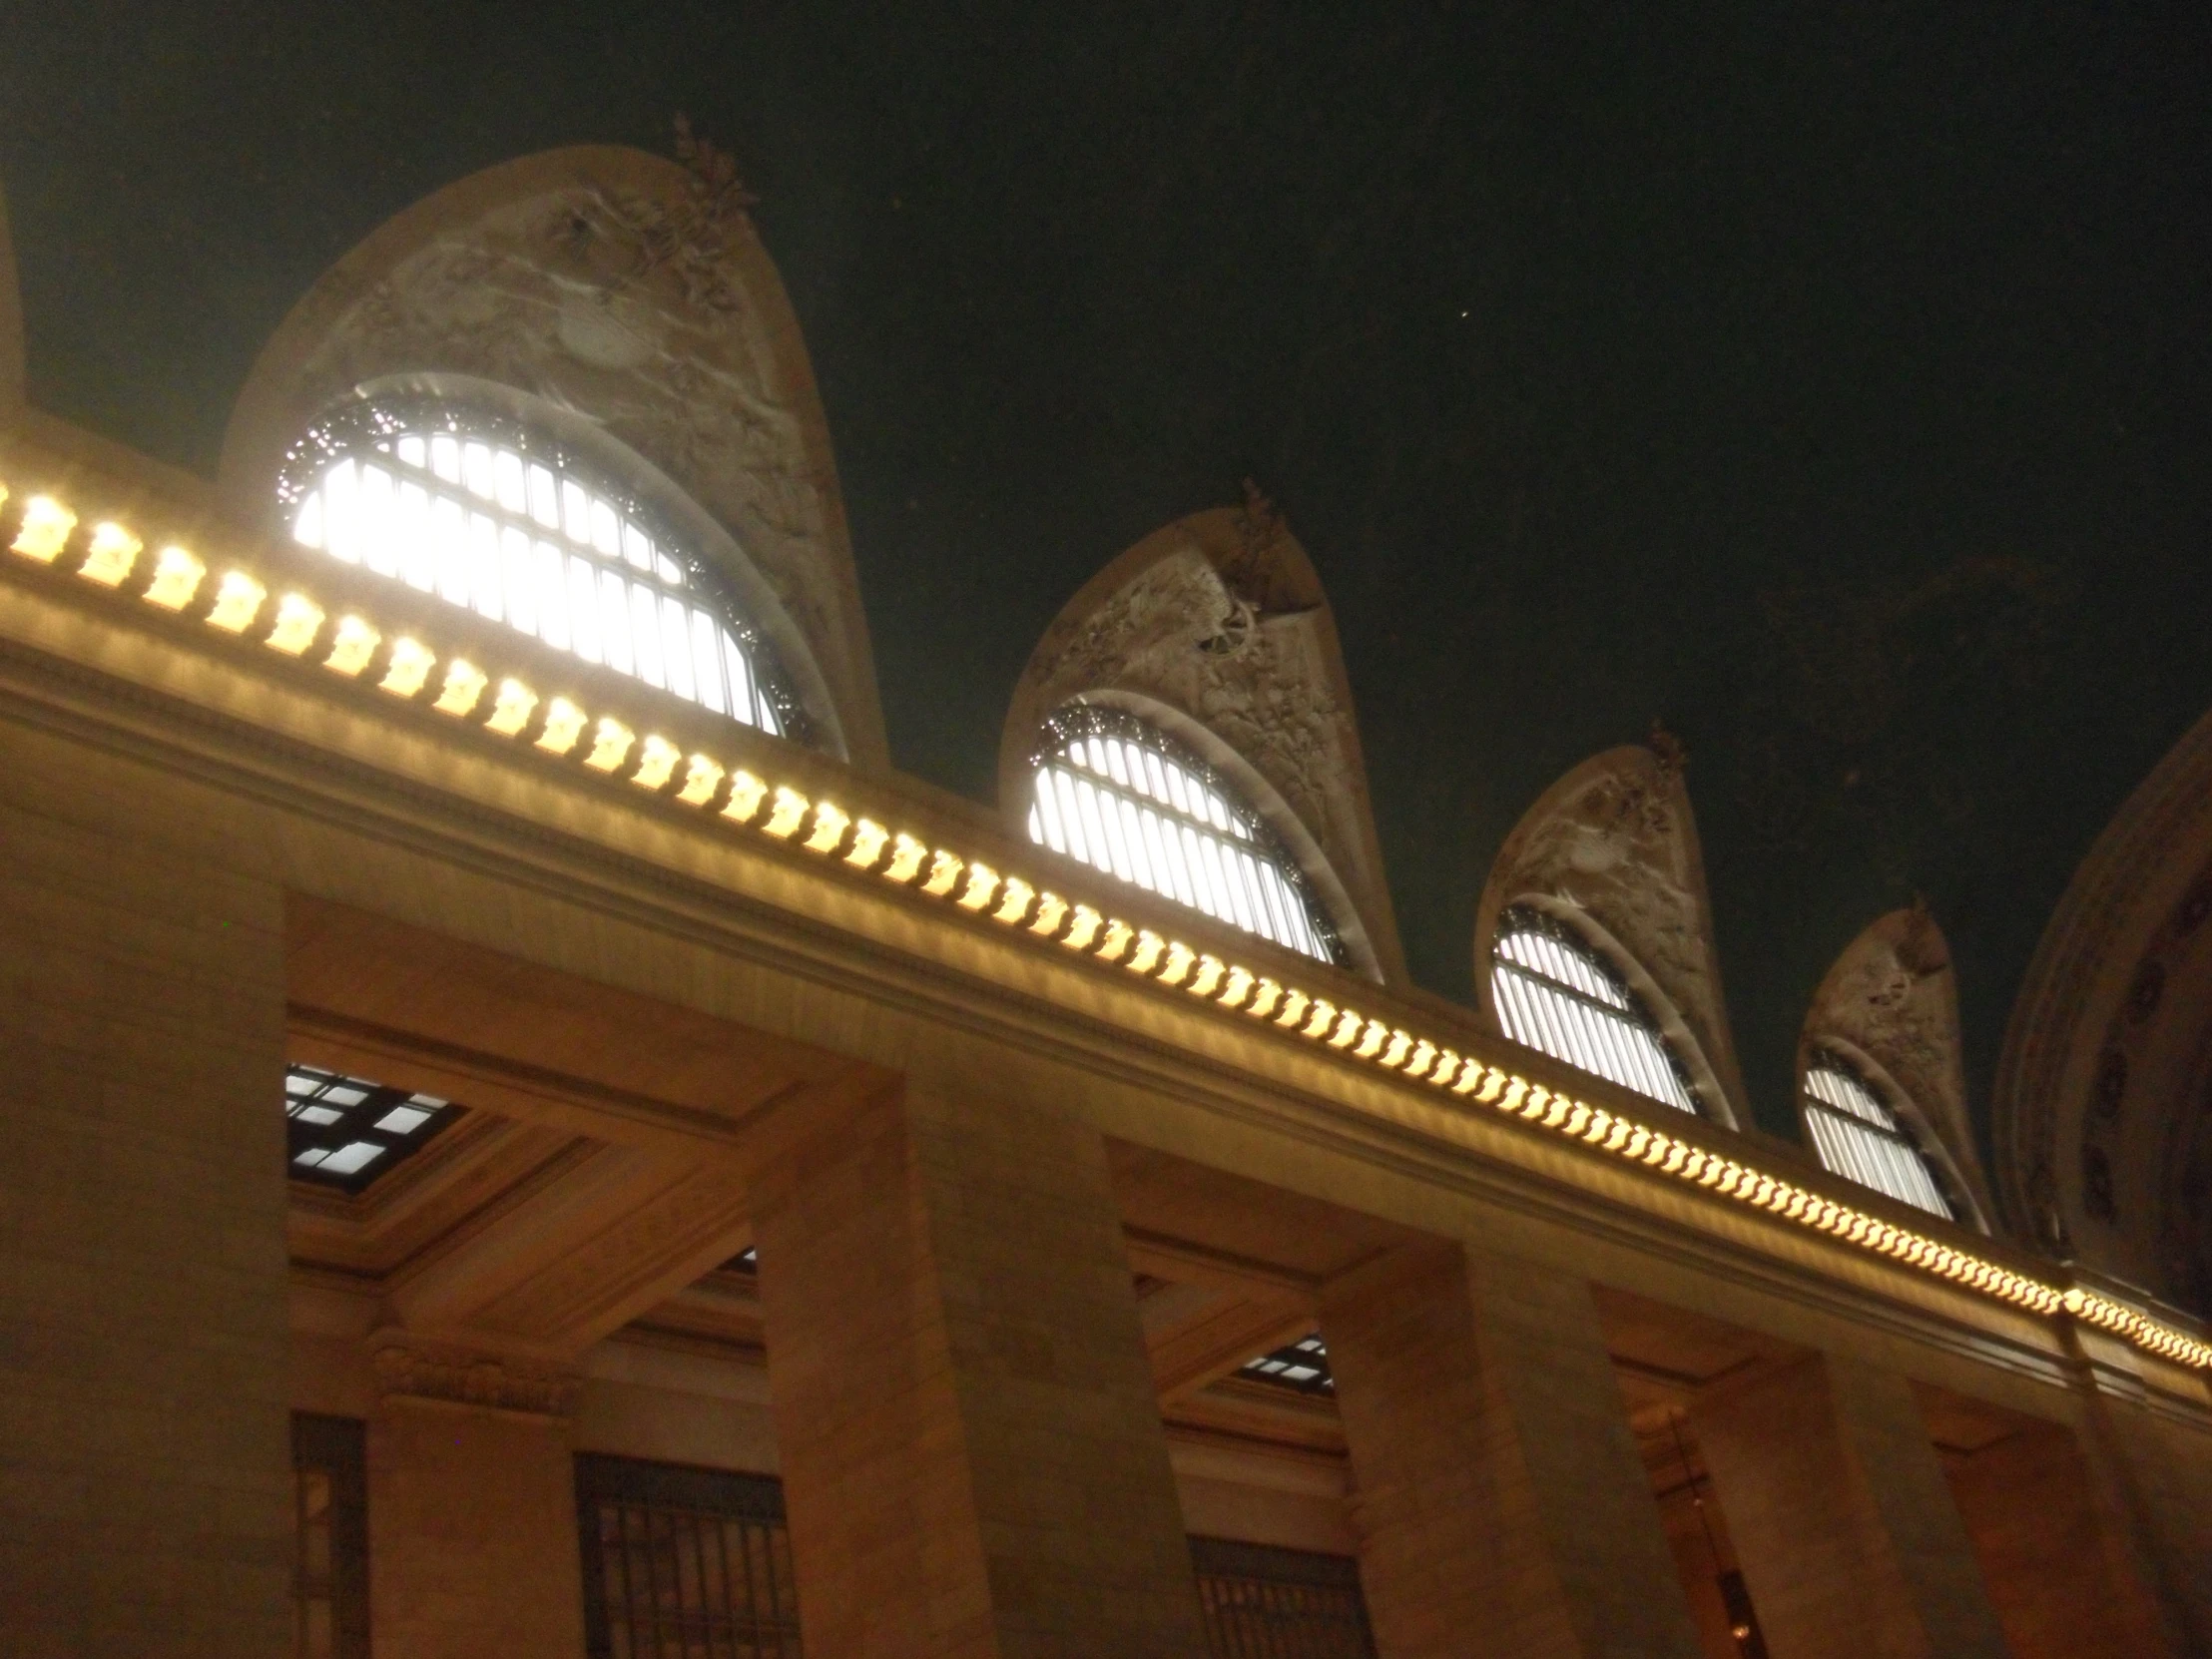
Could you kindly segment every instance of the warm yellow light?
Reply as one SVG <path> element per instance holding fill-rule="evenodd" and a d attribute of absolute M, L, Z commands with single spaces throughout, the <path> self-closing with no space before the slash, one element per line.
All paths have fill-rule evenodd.
<path fill-rule="evenodd" d="M 13 551 L 43 563 L 51 563 L 62 551 L 77 522 L 76 515 L 50 495 L 31 496 L 25 503 L 19 531 L 12 544 Z"/>
<path fill-rule="evenodd" d="M 740 768 L 730 774 L 730 792 L 722 811 L 724 817 L 738 824 L 749 823 L 759 812 L 767 796 L 767 785 L 748 770 Z"/>
<path fill-rule="evenodd" d="M 1370 1019 L 1367 1024 L 1358 1046 L 1353 1051 L 1356 1058 L 1373 1059 L 1381 1052 L 1382 1045 L 1389 1035 L 1389 1029 L 1379 1021 Z"/>
<path fill-rule="evenodd" d="M 941 897 L 949 894 L 957 882 L 964 867 L 964 861 L 946 850 L 938 849 L 933 853 L 929 871 L 921 886 L 921 891 L 930 896 Z"/>
<path fill-rule="evenodd" d="M 1389 1036 L 1388 1044 L 1382 1054 L 1381 1062 L 1385 1068 L 1394 1070 L 1404 1065 L 1413 1051 L 1411 1036 L 1402 1030 L 1393 1030 Z"/>
<path fill-rule="evenodd" d="M 1084 951 L 1090 947 L 1103 924 L 1103 918 L 1099 912 L 1087 905 L 1079 903 L 1074 906 L 1073 920 L 1061 942 L 1071 950 Z"/>
<path fill-rule="evenodd" d="M 1245 1011 L 1253 1018 L 1265 1020 L 1272 1016 L 1283 993 L 1282 986 L 1271 978 L 1263 976 L 1257 979 L 1251 1001 Z"/>
<path fill-rule="evenodd" d="M 1328 1039 L 1334 1048 L 1346 1048 L 1358 1038 L 1366 1022 L 1365 1017 L 1347 1008 L 1342 1013 L 1336 1030 Z"/>
<path fill-rule="evenodd" d="M 1095 953 L 1100 960 L 1111 963 L 1117 961 L 1135 937 L 1135 930 L 1126 923 L 1118 919 L 1108 921 L 1103 937 Z"/>
<path fill-rule="evenodd" d="M 584 711 L 566 697 L 555 697 L 548 706 L 543 727 L 536 746 L 555 755 L 564 755 L 574 748 L 580 738 L 588 719 Z"/>
<path fill-rule="evenodd" d="M 517 679 L 509 678 L 501 682 L 495 692 L 493 713 L 485 721 L 486 729 L 503 736 L 515 736 L 527 725 L 539 701 L 537 694 Z"/>
<path fill-rule="evenodd" d="M 601 717 L 596 726 L 593 747 L 585 758 L 586 766 L 611 775 L 623 765 L 635 741 L 635 734 L 626 725 L 612 717 Z"/>
<path fill-rule="evenodd" d="M 1188 975 L 1197 958 L 1195 952 L 1179 941 L 1171 941 L 1167 953 L 1166 960 L 1158 976 L 1160 983 L 1170 987 L 1180 986 Z"/>
<path fill-rule="evenodd" d="M 216 600 L 206 620 L 210 625 L 236 633 L 242 632 L 252 624 L 268 594 L 263 584 L 244 572 L 233 570 L 225 574 L 218 587 Z M 159 587 L 170 557 L 180 550 L 169 549 L 158 559 L 155 587 Z"/>
<path fill-rule="evenodd" d="M 87 557 L 77 574 L 102 585 L 116 587 L 128 575 L 143 547 L 141 539 L 116 523 L 109 521 L 98 524 L 92 534 Z"/>
<path fill-rule="evenodd" d="M 1195 974 L 1187 988 L 1190 994 L 1204 998 L 1214 997 L 1227 971 L 1225 965 L 1219 958 L 1209 954 L 1198 956 Z"/>
<path fill-rule="evenodd" d="M 1031 900 L 1035 897 L 1035 889 L 1018 876 L 1008 876 L 1003 880 L 1001 901 L 992 914 L 993 920 L 1010 925 L 1018 923 L 1026 913 Z"/>
<path fill-rule="evenodd" d="M 797 831 L 812 804 L 808 797 L 787 786 L 780 786 L 775 789 L 769 818 L 763 827 L 765 832 L 777 838 L 787 838 Z"/>
<path fill-rule="evenodd" d="M 630 779 L 633 784 L 648 791 L 658 791 L 666 787 L 683 758 L 681 750 L 666 738 L 649 734 L 643 741 L 637 766 Z"/>
<path fill-rule="evenodd" d="M 386 673 L 378 685 L 381 690 L 403 698 L 410 698 L 419 693 L 436 661 L 434 654 L 413 639 L 402 636 L 393 641 L 388 658 Z"/>
<path fill-rule="evenodd" d="M 1426 1079 L 1431 1086 L 1444 1087 L 1452 1084 L 1454 1075 L 1461 1066 L 1461 1057 L 1447 1047 L 1438 1050 L 1437 1058 Z"/>
<path fill-rule="evenodd" d="M 381 641 L 379 632 L 356 616 L 342 617 L 335 630 L 331 649 L 325 660 L 325 666 L 336 672 L 350 677 L 359 674 L 367 665 Z"/>
<path fill-rule="evenodd" d="M 1070 910 L 1067 901 L 1053 893 L 1046 891 L 1039 894 L 1036 913 L 1028 925 L 1032 932 L 1048 938 L 1058 930 Z"/>
<path fill-rule="evenodd" d="M 833 852 L 841 842 L 850 823 L 850 817 L 833 803 L 822 801 L 816 804 L 812 831 L 802 843 L 806 848 L 817 853 L 828 854 Z"/>
<path fill-rule="evenodd" d="M 718 791 L 726 774 L 723 766 L 704 754 L 694 754 L 688 759 L 685 782 L 677 797 L 682 804 L 695 807 L 707 806 Z"/>
<path fill-rule="evenodd" d="M 956 901 L 961 907 L 974 911 L 980 911 L 988 905 L 997 888 L 998 874 L 988 866 L 979 862 L 971 862 L 968 867 L 966 886 Z"/>
<path fill-rule="evenodd" d="M 1336 1006 L 1325 999 L 1316 999 L 1311 1004 L 1311 1017 L 1301 1029 L 1301 1034 L 1311 1038 L 1322 1038 L 1334 1025 L 1337 1013 Z"/>
<path fill-rule="evenodd" d="M 441 712 L 458 717 L 467 715 L 475 708 L 488 683 L 485 674 L 464 660 L 454 659 L 448 663 L 442 690 L 432 707 Z"/>
<path fill-rule="evenodd" d="M 206 573 L 206 564 L 183 547 L 172 545 L 164 548 L 157 557 L 155 576 L 144 596 L 148 602 L 175 611 L 182 610 L 194 597 Z"/>
<path fill-rule="evenodd" d="M 1237 1009 L 1244 1004 L 1258 981 L 1251 971 L 1241 965 L 1234 965 L 1229 968 L 1226 985 L 1218 999 L 1224 1008 Z"/>
<path fill-rule="evenodd" d="M 891 860 L 883 872 L 886 879 L 902 884 L 914 880 L 929 852 L 926 844 L 901 831 L 895 837 Z"/>
<path fill-rule="evenodd" d="M 864 870 L 870 868 L 876 863 L 889 839 L 889 833 L 885 828 L 863 817 L 854 824 L 853 843 L 845 855 L 845 861 L 853 867 Z"/>
<path fill-rule="evenodd" d="M 1137 932 L 1135 947 L 1126 965 L 1130 970 L 1139 974 L 1150 974 L 1158 964 L 1160 958 L 1166 947 L 1166 942 L 1160 935 L 1148 929 Z"/>
<path fill-rule="evenodd" d="M 1507 1084 L 1507 1076 L 1497 1068 L 1484 1066 L 1472 1060 L 1462 1062 L 1458 1080 L 1452 1087 L 1454 1093 L 1463 1096 L 1473 1095 L 1477 1104 L 1496 1104 Z"/>
<path fill-rule="evenodd" d="M 266 643 L 274 650 L 296 657 L 305 651 L 319 632 L 325 616 L 323 609 L 301 594 L 291 593 L 283 596 L 278 602 L 276 620 Z"/>

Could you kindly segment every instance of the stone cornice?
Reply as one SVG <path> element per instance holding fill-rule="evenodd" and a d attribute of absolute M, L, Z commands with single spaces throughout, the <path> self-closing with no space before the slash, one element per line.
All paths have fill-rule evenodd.
<path fill-rule="evenodd" d="M 470 617 L 262 546 L 239 564 L 262 594 L 295 577 L 321 597 L 293 608 L 289 638 L 258 598 L 238 629 L 208 618 L 224 561 L 210 557 L 177 608 L 148 595 L 146 562 L 117 584 L 85 579 L 89 522 L 56 540 L 48 558 L 0 553 L 0 636 L 14 636 L 13 693 L 26 710 L 61 697 L 82 725 L 111 723 L 119 700 L 138 741 L 161 751 L 183 711 L 200 726 L 191 764 L 251 776 L 258 793 L 299 801 L 325 794 L 332 760 L 345 778 L 322 815 L 390 834 L 394 787 L 414 834 L 464 835 L 511 880 L 518 822 L 542 821 L 530 838 L 545 863 L 591 858 L 608 875 L 713 904 L 712 931 L 727 943 L 735 897 L 755 946 L 881 1001 L 887 994 L 950 1024 L 1087 1049 L 1184 1094 L 1194 1063 L 1226 1103 L 1287 1128 L 1285 1113 L 1393 1157 L 1532 1200 L 1529 1173 L 1587 1229 L 1594 1207 L 1644 1232 L 1690 1230 L 1813 1273 L 1840 1247 L 1860 1283 L 1884 1257 L 1957 1293 L 2039 1317 L 2072 1311 L 2155 1353 L 2204 1365 L 2212 1348 L 2094 1292 L 2071 1291 L 2049 1266 L 1809 1169 L 1785 1167 L 1725 1133 L 1652 1107 L 1432 1009 L 1246 939 L 898 791 L 589 670 Z M 454 643 L 490 668 L 619 695 L 626 715 L 586 741 L 581 710 L 563 741 L 540 713 L 506 718 L 529 692 L 472 696 L 463 712 L 431 713 L 431 698 L 454 704 Z M 99 502 L 103 487 L 50 456 L 31 470 L 47 488 Z M 414 640 L 412 612 L 445 653 L 412 647 L 446 674 L 402 672 L 392 641 Z M 336 622 L 350 603 L 376 643 L 350 654 Z M 0 544 L 21 531 L 21 495 L 0 513 Z M 1477 1147 L 1519 1170 L 1518 1180 L 1465 1156 Z M 0 483 L 25 476 L 22 455 L 3 456 Z M 703 743 L 691 746 L 650 736 L 655 725 Z"/>

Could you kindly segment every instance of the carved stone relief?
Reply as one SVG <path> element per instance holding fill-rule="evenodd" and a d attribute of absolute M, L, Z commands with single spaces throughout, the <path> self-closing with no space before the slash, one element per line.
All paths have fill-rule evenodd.
<path fill-rule="evenodd" d="M 1120 694 L 1179 713 L 1201 730 L 1188 736 L 1218 765 L 1223 751 L 1264 780 L 1296 823 L 1277 826 L 1296 851 L 1307 841 L 1326 867 L 1307 870 L 1326 894 L 1336 886 L 1357 913 L 1338 919 L 1363 966 L 1394 978 L 1403 972 L 1373 824 L 1358 734 L 1333 622 L 1311 563 L 1268 500 L 1248 484 L 1245 506 L 1195 515 L 1147 538 L 1095 578 L 1044 632 L 1017 691 L 1002 752 L 1001 799 L 1023 800 L 1028 748 L 1044 715 L 1076 697 Z"/>
<path fill-rule="evenodd" d="M 529 159 L 461 183 L 403 215 L 338 266 L 293 313 L 257 369 L 226 447 L 225 481 L 248 491 L 274 466 L 271 443 L 289 443 L 322 408 L 355 388 L 410 375 L 466 377 L 513 389 L 601 430 L 655 466 L 734 539 L 750 569 L 732 574 L 769 592 L 783 617 L 753 619 L 773 634 L 781 621 L 797 632 L 835 700 L 829 727 L 863 734 L 854 758 L 878 758 L 880 718 L 826 429 L 790 309 L 745 209 L 752 200 L 711 150 L 706 169 L 689 171 L 629 151 L 577 150 Z"/>
<path fill-rule="evenodd" d="M 571 1415 L 582 1380 L 578 1373 L 552 1364 L 389 1331 L 371 1340 L 371 1358 L 379 1393 L 558 1417 Z"/>
<path fill-rule="evenodd" d="M 1665 1028 L 1672 1018 L 1681 1028 L 1666 1032 L 1695 1076 L 1702 1070 L 1700 1094 L 1718 1091 L 1720 1115 L 1737 1123 L 1751 1121 L 1726 1017 L 1699 842 L 1682 775 L 1684 756 L 1671 737 L 1656 731 L 1651 745 L 1610 750 L 1575 769 L 1544 794 L 1507 838 L 1493 867 L 1478 908 L 1475 975 L 1478 996 L 1489 1016 L 1489 958 L 1499 915 L 1511 903 L 1527 903 L 1586 923 L 1581 930 L 1610 955 L 1632 983 L 1645 976 L 1658 994 L 1652 1011 Z"/>
<path fill-rule="evenodd" d="M 1966 1108 L 1955 981 L 1949 949 L 1939 927 L 1925 909 L 1912 906 L 1879 917 L 1843 951 L 1814 995 L 1805 1026 L 1805 1048 L 1828 1047 L 1880 1073 L 1889 1102 L 1947 1168 L 1953 1188 L 1962 1188 L 1977 1214 L 1967 1219 L 1986 1225 L 1990 1203 Z"/>

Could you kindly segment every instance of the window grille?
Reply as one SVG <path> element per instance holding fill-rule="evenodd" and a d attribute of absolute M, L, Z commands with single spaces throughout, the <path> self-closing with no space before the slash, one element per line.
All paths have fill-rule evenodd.
<path fill-rule="evenodd" d="M 587 1655 L 595 1659 L 798 1659 L 802 1652 L 796 1593 L 780 1482 L 771 1478 L 579 1453 L 576 1471 L 585 1592 Z"/>
<path fill-rule="evenodd" d="M 336 1187 L 352 1194 L 364 1189 L 464 1115 L 462 1109 L 440 1099 L 296 1063 L 286 1068 L 284 1083 L 288 1169 L 293 1178 Z"/>
<path fill-rule="evenodd" d="M 1195 1536 L 1189 1541 L 1211 1653 L 1218 1659 L 1375 1659 L 1376 1652 L 1355 1561 L 1350 1558 Z"/>
<path fill-rule="evenodd" d="M 1239 1375 L 1253 1381 L 1263 1382 L 1309 1393 L 1334 1394 L 1334 1382 L 1326 1347 L 1320 1335 L 1316 1333 L 1298 1342 L 1254 1359 L 1240 1368 Z"/>
<path fill-rule="evenodd" d="M 1802 1089 L 1806 1121 L 1824 1168 L 1947 1220 L 1955 1214 L 1925 1155 L 1871 1088 L 1842 1061 L 1822 1054 L 1808 1064 Z"/>
<path fill-rule="evenodd" d="M 1507 1034 L 1517 1041 L 1667 1105 L 1692 1113 L 1700 1110 L 1696 1094 L 1646 1008 L 1614 970 L 1551 916 L 1520 906 L 1510 906 L 1501 915 L 1491 974 L 1492 996 Z"/>
<path fill-rule="evenodd" d="M 310 430 L 288 452 L 278 494 L 295 541 L 535 636 L 547 644 L 778 736 L 794 736 L 798 710 L 763 639 L 736 615 L 714 575 L 644 507 L 541 432 L 484 413 L 433 402 L 395 403 L 355 403 Z"/>
<path fill-rule="evenodd" d="M 1149 724 L 1123 711 L 1075 703 L 1048 718 L 1031 762 L 1035 789 L 1027 826 L 1031 839 L 1213 917 L 1325 962 L 1343 963 L 1341 940 L 1296 862 L 1263 821 L 1212 768 Z"/>
<path fill-rule="evenodd" d="M 352 1419 L 295 1413 L 291 1420 L 295 1504 L 294 1619 L 294 1659 L 367 1659 L 369 1651 L 364 1436 L 363 1424 Z"/>

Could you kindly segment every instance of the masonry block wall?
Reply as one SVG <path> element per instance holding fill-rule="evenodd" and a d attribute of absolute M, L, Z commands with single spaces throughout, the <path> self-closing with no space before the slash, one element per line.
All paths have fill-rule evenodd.
<path fill-rule="evenodd" d="M 235 830 L 207 796 L 175 780 L 11 724 L 0 731 L 0 1650 L 13 1658 L 274 1659 L 289 1651 L 290 1494 L 282 1115 L 278 1109 L 283 1017 L 280 896 L 273 884 L 235 872 Z"/>
<path fill-rule="evenodd" d="M 811 1652 L 844 1658 L 952 1655 L 1064 1659 L 1203 1655 L 1195 1585 L 1103 1150 L 1096 1131 L 1044 1109 L 891 1090 L 852 1108 L 767 1128 L 756 1167 L 756 1221 L 771 1381 L 801 1606 Z"/>

